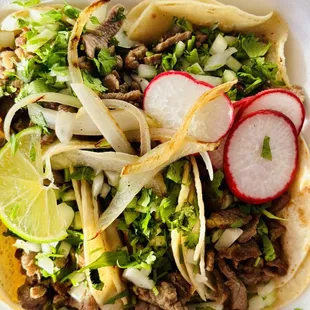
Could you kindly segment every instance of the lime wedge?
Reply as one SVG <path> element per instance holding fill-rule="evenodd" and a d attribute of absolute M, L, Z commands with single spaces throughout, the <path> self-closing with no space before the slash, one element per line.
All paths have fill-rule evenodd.
<path fill-rule="evenodd" d="M 44 243 L 62 240 L 67 236 L 66 231 L 70 225 L 74 217 L 74 212 L 72 208 L 65 204 L 57 205 L 57 200 L 53 189 L 43 185 L 44 176 L 40 142 L 41 132 L 40 128 L 34 127 L 23 130 L 15 138 L 16 143 L 11 142 L 6 144 L 0 151 L 0 219 L 9 229 L 22 238 L 33 242 Z"/>

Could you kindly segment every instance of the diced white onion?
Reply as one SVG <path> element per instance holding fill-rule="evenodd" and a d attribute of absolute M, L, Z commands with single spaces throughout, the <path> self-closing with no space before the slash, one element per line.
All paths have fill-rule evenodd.
<path fill-rule="evenodd" d="M 238 39 L 237 37 L 231 36 L 224 36 L 224 38 L 229 46 L 230 45 L 231 45 L 235 43 Z"/>
<path fill-rule="evenodd" d="M 37 252 L 37 253 L 41 252 L 41 244 L 35 243 L 30 242 L 17 239 L 15 243 L 13 245 L 14 247 L 22 249 L 28 254 L 31 252 Z"/>
<path fill-rule="evenodd" d="M 71 250 L 72 246 L 72 245 L 65 241 L 62 241 L 60 244 L 59 249 L 58 247 L 58 252 L 59 254 L 64 256 L 64 258 L 67 258 Z"/>
<path fill-rule="evenodd" d="M 264 309 L 265 305 L 264 307 L 264 301 L 262 297 L 263 296 L 259 296 L 257 295 L 249 299 L 249 305 L 248 310 L 260 310 Z"/>
<path fill-rule="evenodd" d="M 203 276 L 199 273 L 197 273 L 195 277 L 195 278 L 198 283 L 202 283 L 206 285 L 209 283 L 209 279 L 207 277 Z"/>
<path fill-rule="evenodd" d="M 4 18 L 1 23 L 1 30 L 6 31 L 14 31 L 19 30 L 21 29 L 19 25 L 18 19 L 21 18 L 26 17 L 30 14 L 26 11 L 22 11 L 20 12 L 16 12 L 9 15 Z"/>
<path fill-rule="evenodd" d="M 124 30 L 122 27 L 115 36 L 115 37 L 118 41 L 118 46 L 125 48 L 131 48 L 137 45 L 137 42 L 130 39 L 129 38 L 124 31 Z"/>
<path fill-rule="evenodd" d="M 63 143 L 69 143 L 73 135 L 73 131 L 75 119 L 75 113 L 66 112 L 61 110 L 57 112 L 57 114 L 55 124 L 55 132 L 58 139 Z"/>
<path fill-rule="evenodd" d="M 210 50 L 210 54 L 213 55 L 221 53 L 223 53 L 227 47 L 227 42 L 224 37 L 220 34 L 219 33 L 211 46 Z"/>
<path fill-rule="evenodd" d="M 120 173 L 113 171 L 105 171 L 105 173 L 107 177 L 109 185 L 114 186 L 112 187 L 117 187 L 119 183 L 120 179 Z"/>
<path fill-rule="evenodd" d="M 111 100 L 105 102 L 108 108 L 121 108 L 131 113 L 137 120 L 139 124 L 140 132 L 141 156 L 145 154 L 151 150 L 151 143 L 150 132 L 146 117 L 144 113 L 139 109 L 133 105 L 121 100 L 115 100 L 111 99 Z"/>
<path fill-rule="evenodd" d="M 127 268 L 123 273 L 123 277 L 127 279 L 128 281 L 132 282 L 135 286 L 150 290 L 155 286 L 155 282 L 148 277 L 142 270 L 139 270 L 135 268 Z"/>
<path fill-rule="evenodd" d="M 134 151 L 131 146 L 126 137 L 102 100 L 98 96 L 97 94 L 83 84 L 75 84 L 71 84 L 72 89 L 73 89 L 83 105 L 86 111 L 98 128 L 102 134 L 112 147 L 114 150 L 130 154 L 134 154 Z"/>
<path fill-rule="evenodd" d="M 243 230 L 239 228 L 229 228 L 224 231 L 224 232 L 215 245 L 215 249 L 219 251 L 219 250 L 223 250 L 231 246 L 240 236 L 243 232 Z"/>
<path fill-rule="evenodd" d="M 50 275 L 52 275 L 54 272 L 54 263 L 51 258 L 47 257 L 39 257 L 37 260 L 37 265 L 44 270 Z"/>
<path fill-rule="evenodd" d="M 236 73 L 234 71 L 230 70 L 224 70 L 223 75 L 223 82 L 226 82 L 235 80 L 237 77 Z"/>
<path fill-rule="evenodd" d="M 218 77 L 216 77 L 205 75 L 200 75 L 190 74 L 197 80 L 202 81 L 212 85 L 213 86 L 217 86 L 223 83 L 223 82 L 222 78 Z"/>
<path fill-rule="evenodd" d="M 98 8 L 92 15 L 92 16 L 97 18 L 99 22 L 100 23 L 104 22 L 105 19 L 107 14 L 107 4 L 105 4 Z M 94 24 L 89 20 L 86 25 L 86 29 L 89 30 L 94 30 L 99 26 L 98 24 Z"/>
<path fill-rule="evenodd" d="M 270 293 L 276 288 L 276 284 L 275 281 L 271 280 L 266 284 L 261 284 L 257 286 L 257 291 L 258 295 L 263 296 L 264 296 Z"/>
<path fill-rule="evenodd" d="M 233 195 L 232 195 L 228 193 L 224 195 L 221 206 L 221 209 L 225 209 L 229 207 L 234 201 Z"/>
<path fill-rule="evenodd" d="M 13 31 L 0 31 L 0 49 L 5 48 L 14 48 L 15 44 L 15 35 Z"/>
<path fill-rule="evenodd" d="M 85 284 L 83 283 L 81 283 L 77 286 L 72 286 L 68 292 L 68 293 L 72 298 L 79 302 L 83 299 L 87 292 L 87 289 Z"/>
<path fill-rule="evenodd" d="M 229 57 L 236 52 L 237 52 L 237 49 L 233 47 L 231 47 L 224 51 L 224 52 L 213 55 L 208 59 L 206 64 L 204 68 L 204 71 L 214 71 L 220 68 L 225 65 Z"/>
<path fill-rule="evenodd" d="M 194 259 L 194 255 L 195 251 L 192 249 L 187 249 L 185 256 L 185 258 L 184 256 L 186 262 L 190 264 L 196 265 L 197 263 L 196 259 L 195 261 Z"/>
<path fill-rule="evenodd" d="M 58 242 L 55 243 L 57 244 L 45 243 L 41 244 L 42 252 L 47 254 L 51 254 L 56 252 L 56 247 Z"/>
<path fill-rule="evenodd" d="M 204 162 L 209 175 L 211 182 L 213 179 L 214 173 L 212 163 L 208 152 L 201 152 L 200 154 Z"/>
<path fill-rule="evenodd" d="M 109 184 L 105 183 L 104 183 L 102 187 L 102 189 L 100 193 L 100 196 L 104 199 L 106 198 L 109 193 L 111 189 L 111 186 Z"/>
<path fill-rule="evenodd" d="M 144 78 L 137 76 L 139 75 L 132 74 L 131 76 L 133 80 L 137 82 L 137 84 L 138 82 L 142 91 L 143 93 L 144 91 L 148 85 L 149 83 L 149 81 L 148 81 Z"/>
<path fill-rule="evenodd" d="M 84 272 L 80 272 L 75 274 L 70 278 L 70 280 L 73 286 L 77 287 L 80 283 L 86 279 L 86 274 Z"/>
<path fill-rule="evenodd" d="M 56 31 L 48 30 L 50 29 L 45 29 L 37 35 L 31 38 L 26 45 L 26 48 L 27 52 L 32 53 L 33 53 L 46 43 L 55 37 L 56 37 L 57 33 Z M 36 43 L 31 44 L 32 41 Z"/>
<path fill-rule="evenodd" d="M 104 182 L 104 177 L 103 172 L 101 172 L 97 174 L 93 181 L 92 188 L 92 194 L 95 199 L 100 193 Z"/>
<path fill-rule="evenodd" d="M 150 65 L 142 64 L 140 64 L 137 70 L 138 71 L 138 75 L 140 78 L 151 79 L 157 75 L 157 72 L 155 67 Z"/>
<path fill-rule="evenodd" d="M 226 65 L 231 69 L 236 72 L 239 71 L 242 66 L 242 65 L 238 60 L 231 56 L 227 59 Z"/>

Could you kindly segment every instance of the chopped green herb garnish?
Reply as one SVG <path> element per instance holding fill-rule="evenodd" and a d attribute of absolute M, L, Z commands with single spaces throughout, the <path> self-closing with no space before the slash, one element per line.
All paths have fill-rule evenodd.
<path fill-rule="evenodd" d="M 115 304 L 115 301 L 124 297 L 127 297 L 129 294 L 130 293 L 126 290 L 124 290 L 124 291 L 108 299 L 105 303 L 106 304 Z"/>
<path fill-rule="evenodd" d="M 180 184 L 182 181 L 183 167 L 185 163 L 185 160 L 179 160 L 170 165 L 168 169 L 165 177 L 171 180 L 176 183 Z"/>
<path fill-rule="evenodd" d="M 16 4 L 23 7 L 30 7 L 40 4 L 40 0 L 29 0 L 25 1 L 14 1 L 11 3 Z"/>
<path fill-rule="evenodd" d="M 190 249 L 194 249 L 198 243 L 199 238 L 199 234 L 197 233 L 191 233 L 187 235 L 186 238 L 185 242 L 185 246 Z"/>
<path fill-rule="evenodd" d="M 125 10 L 124 7 L 120 7 L 118 10 L 117 14 L 112 18 L 112 22 L 117 22 L 121 20 L 125 19 L 126 15 L 125 17 L 124 10 Z"/>
<path fill-rule="evenodd" d="M 67 4 L 67 5 L 64 6 L 64 14 L 70 18 L 74 19 L 78 18 L 79 14 L 80 14 L 81 10 L 78 9 L 71 6 Z"/>
<path fill-rule="evenodd" d="M 76 167 L 74 171 L 70 176 L 71 179 L 80 180 L 84 180 L 91 181 L 94 179 L 95 175 L 95 174 L 94 170 L 90 167 Z"/>
<path fill-rule="evenodd" d="M 97 17 L 95 16 L 91 16 L 90 19 L 91 23 L 97 25 L 101 24 L 100 23 Z"/>
<path fill-rule="evenodd" d="M 84 70 L 82 70 L 82 72 L 83 80 L 86 86 L 90 88 L 96 92 L 105 92 L 107 89 L 102 84 L 101 80 L 98 78 L 93 77 L 88 71 Z"/>
<path fill-rule="evenodd" d="M 234 223 L 231 224 L 231 228 L 238 228 L 242 226 L 243 226 L 243 220 L 241 219 L 236 220 Z"/>
<path fill-rule="evenodd" d="M 105 76 L 111 73 L 114 68 L 115 68 L 117 64 L 117 60 L 116 56 L 111 55 L 111 54 L 108 48 L 105 48 L 101 50 L 98 55 L 97 58 L 94 58 L 94 61 L 99 73 Z"/>
<path fill-rule="evenodd" d="M 270 146 L 270 138 L 269 136 L 265 136 L 263 142 L 262 150 L 261 153 L 261 157 L 270 161 L 272 161 L 272 154 Z"/>
<path fill-rule="evenodd" d="M 268 51 L 271 45 L 271 43 L 265 44 L 258 39 L 260 38 L 258 38 L 253 35 L 248 35 L 242 38 L 242 47 L 243 49 L 247 54 L 250 58 L 254 58 L 264 56 Z"/>
<path fill-rule="evenodd" d="M 276 259 L 276 255 L 275 250 L 269 237 L 265 234 L 261 236 L 263 244 L 263 249 L 264 257 L 266 261 L 272 261 Z"/>

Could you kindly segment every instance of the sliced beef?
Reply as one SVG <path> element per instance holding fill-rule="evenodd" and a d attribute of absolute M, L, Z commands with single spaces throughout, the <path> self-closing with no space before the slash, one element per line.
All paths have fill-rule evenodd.
<path fill-rule="evenodd" d="M 41 285 L 37 285 L 35 286 L 30 288 L 30 298 L 34 299 L 38 299 L 44 296 L 47 292 L 47 288 L 45 286 Z"/>
<path fill-rule="evenodd" d="M 191 37 L 192 33 L 193 32 L 187 31 L 183 33 L 178 33 L 171 37 L 170 37 L 163 42 L 160 43 L 155 46 L 153 50 L 157 53 L 160 53 L 164 51 L 170 47 L 171 46 L 180 41 L 184 41 L 189 39 Z"/>
<path fill-rule="evenodd" d="M 278 221 L 272 220 L 271 220 L 267 222 L 268 229 L 270 238 L 272 242 L 276 241 L 279 238 L 285 233 L 286 229 L 285 227 L 281 225 Z"/>
<path fill-rule="evenodd" d="M 244 285 L 238 278 L 234 277 L 225 282 L 225 284 L 229 289 L 231 294 L 230 295 L 230 308 L 228 309 L 235 310 L 246 310 L 247 308 L 247 293 L 246 288 Z"/>
<path fill-rule="evenodd" d="M 217 261 L 218 266 L 221 272 L 227 279 L 231 279 L 232 278 L 237 276 L 230 266 L 226 263 L 225 259 L 221 258 L 218 258 Z"/>
<path fill-rule="evenodd" d="M 141 288 L 135 287 L 134 290 L 135 293 L 139 299 L 148 303 L 159 306 L 161 309 L 172 310 L 183 310 L 187 309 L 178 299 L 177 290 L 175 286 L 171 283 L 163 281 L 157 286 L 158 292 L 156 296 L 152 290 L 148 290 Z"/>
<path fill-rule="evenodd" d="M 189 301 L 193 293 L 193 289 L 189 283 L 185 280 L 179 272 L 173 272 L 175 273 L 170 273 L 168 276 L 169 281 L 176 287 L 178 298 L 184 306 L 188 301 Z"/>
<path fill-rule="evenodd" d="M 211 213 L 210 217 L 206 220 L 206 225 L 208 229 L 212 229 L 217 228 L 223 229 L 230 228 L 232 224 L 233 224 L 238 221 L 242 220 L 243 224 L 243 225 L 247 224 L 251 221 L 252 217 L 252 216 L 244 214 L 239 208 L 231 208 L 233 209 L 229 209 L 218 211 Z"/>
<path fill-rule="evenodd" d="M 109 92 L 117 92 L 120 88 L 120 84 L 119 80 L 115 74 L 111 73 L 112 74 L 108 74 L 103 80 L 103 85 L 108 88 Z"/>
<path fill-rule="evenodd" d="M 256 258 L 262 254 L 262 253 L 258 245 L 255 240 L 251 240 L 243 244 L 235 243 L 233 245 L 226 249 L 219 252 L 219 257 L 224 258 L 232 260 L 236 262 L 238 262 L 246 260 L 250 258 Z"/>
<path fill-rule="evenodd" d="M 78 58 L 78 62 L 79 66 L 80 69 L 85 70 L 91 73 L 92 72 L 96 71 L 95 70 L 94 64 L 85 56 L 82 56 Z"/>
<path fill-rule="evenodd" d="M 238 239 L 238 242 L 243 243 L 247 242 L 251 239 L 256 235 L 257 231 L 256 231 L 258 223 L 259 223 L 259 216 L 254 216 L 252 220 L 246 225 L 244 230 L 242 234 Z"/>
<path fill-rule="evenodd" d="M 70 282 L 68 281 L 63 283 L 59 282 L 52 282 L 51 285 L 53 289 L 57 294 L 61 296 L 65 296 L 69 290 L 71 286 Z"/>
<path fill-rule="evenodd" d="M 147 303 L 144 301 L 139 300 L 135 306 L 134 310 L 160 310 L 161 308 L 155 305 L 150 305 L 152 304 Z"/>
<path fill-rule="evenodd" d="M 198 31 L 195 33 L 196 39 L 196 46 L 197 48 L 201 47 L 202 44 L 208 39 L 208 35 L 201 33 L 203 32 Z"/>
<path fill-rule="evenodd" d="M 81 301 L 76 301 L 75 299 L 71 298 L 68 299 L 65 305 L 71 308 L 77 309 L 80 310 L 99 310 L 99 308 L 94 298 L 91 294 L 87 294 Z"/>
<path fill-rule="evenodd" d="M 143 98 L 143 94 L 139 91 L 138 90 L 134 90 L 127 93 L 107 93 L 105 94 L 103 93 L 99 95 L 104 99 L 116 99 L 123 100 L 128 102 L 141 103 Z"/>
<path fill-rule="evenodd" d="M 116 55 L 116 61 L 117 59 L 116 68 L 117 70 L 121 70 L 123 68 L 124 64 L 124 62 L 121 56 L 120 55 Z"/>
<path fill-rule="evenodd" d="M 22 308 L 26 310 L 40 310 L 44 308 L 44 307 L 47 303 L 49 298 L 47 293 L 46 295 L 46 293 L 41 296 L 37 298 L 31 298 L 31 292 L 32 286 L 26 283 L 24 285 L 18 288 L 17 293 L 19 302 Z"/>
<path fill-rule="evenodd" d="M 216 269 L 214 269 L 214 276 L 216 284 L 217 291 L 216 292 L 216 301 L 221 304 L 224 304 L 228 298 L 229 296 L 229 291 L 227 287 L 225 286 L 223 277 L 221 273 Z"/>
<path fill-rule="evenodd" d="M 124 83 L 120 85 L 119 92 L 124 94 L 128 92 L 129 92 L 130 88 L 130 85 L 125 82 Z"/>
<path fill-rule="evenodd" d="M 147 51 L 147 47 L 146 49 L 145 45 L 141 44 L 134 49 L 129 51 L 127 55 L 125 57 L 125 62 L 126 68 L 130 69 L 135 70 L 137 69 L 139 65 L 139 61 L 141 61 L 144 57 Z"/>
<path fill-rule="evenodd" d="M 141 91 L 141 88 L 139 83 L 135 81 L 132 81 L 131 86 L 131 90 L 137 90 Z"/>
<path fill-rule="evenodd" d="M 275 260 L 267 262 L 263 270 L 265 274 L 271 277 L 282 276 L 286 275 L 287 273 L 288 267 L 288 263 L 284 260 L 278 257 Z"/>
<path fill-rule="evenodd" d="M 268 211 L 274 214 L 280 211 L 285 208 L 285 207 L 289 202 L 291 198 L 290 194 L 287 192 L 286 192 L 278 198 L 273 201 L 272 204 L 271 208 L 268 209 Z"/>
<path fill-rule="evenodd" d="M 93 59 L 95 56 L 95 51 L 108 47 L 108 44 L 112 37 L 118 32 L 122 25 L 123 19 L 118 17 L 124 12 L 124 6 L 118 4 L 110 10 L 106 19 L 102 24 L 98 26 L 98 28 L 93 31 L 89 31 L 82 36 L 82 40 L 84 44 L 86 54 L 88 57 Z"/>
<path fill-rule="evenodd" d="M 206 270 L 211 272 L 212 271 L 214 270 L 215 257 L 215 253 L 214 250 L 211 249 L 206 252 Z"/>
<path fill-rule="evenodd" d="M 148 65 L 156 65 L 161 64 L 162 59 L 162 55 L 161 53 L 157 53 L 159 54 L 155 54 L 147 57 L 144 57 L 144 63 Z"/>
<path fill-rule="evenodd" d="M 35 263 L 35 258 L 37 254 L 38 253 L 32 252 L 31 252 L 28 254 L 24 252 L 22 256 L 21 257 L 21 264 L 22 268 L 26 271 L 26 275 L 29 277 L 35 276 L 35 275 L 39 277 L 40 279 L 40 272 L 39 268 Z"/>
<path fill-rule="evenodd" d="M 69 106 L 60 104 L 58 107 L 58 111 L 62 111 L 66 112 L 75 113 L 77 112 L 77 109 L 74 107 Z"/>

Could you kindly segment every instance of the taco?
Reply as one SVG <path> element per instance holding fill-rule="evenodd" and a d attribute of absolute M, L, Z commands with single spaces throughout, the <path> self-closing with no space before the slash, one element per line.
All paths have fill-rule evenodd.
<path fill-rule="evenodd" d="M 310 243 L 308 194 L 310 161 L 308 149 L 300 133 L 305 117 L 301 87 L 290 85 L 285 66 L 284 47 L 288 33 L 288 26 L 276 12 L 259 17 L 213 0 L 172 1 L 168 0 L 143 1 L 129 11 L 121 3 L 107 9 L 108 1 L 99 0 L 82 9 L 67 4 L 30 7 L 32 2 L 19 2 L 23 7 L 12 13 L 10 6 L 1 24 L 0 111 L 1 122 L 0 185 L 1 252 L 0 257 L 0 300 L 13 309 L 235 309 L 279 309 L 300 295 L 308 284 L 308 257 Z"/>

